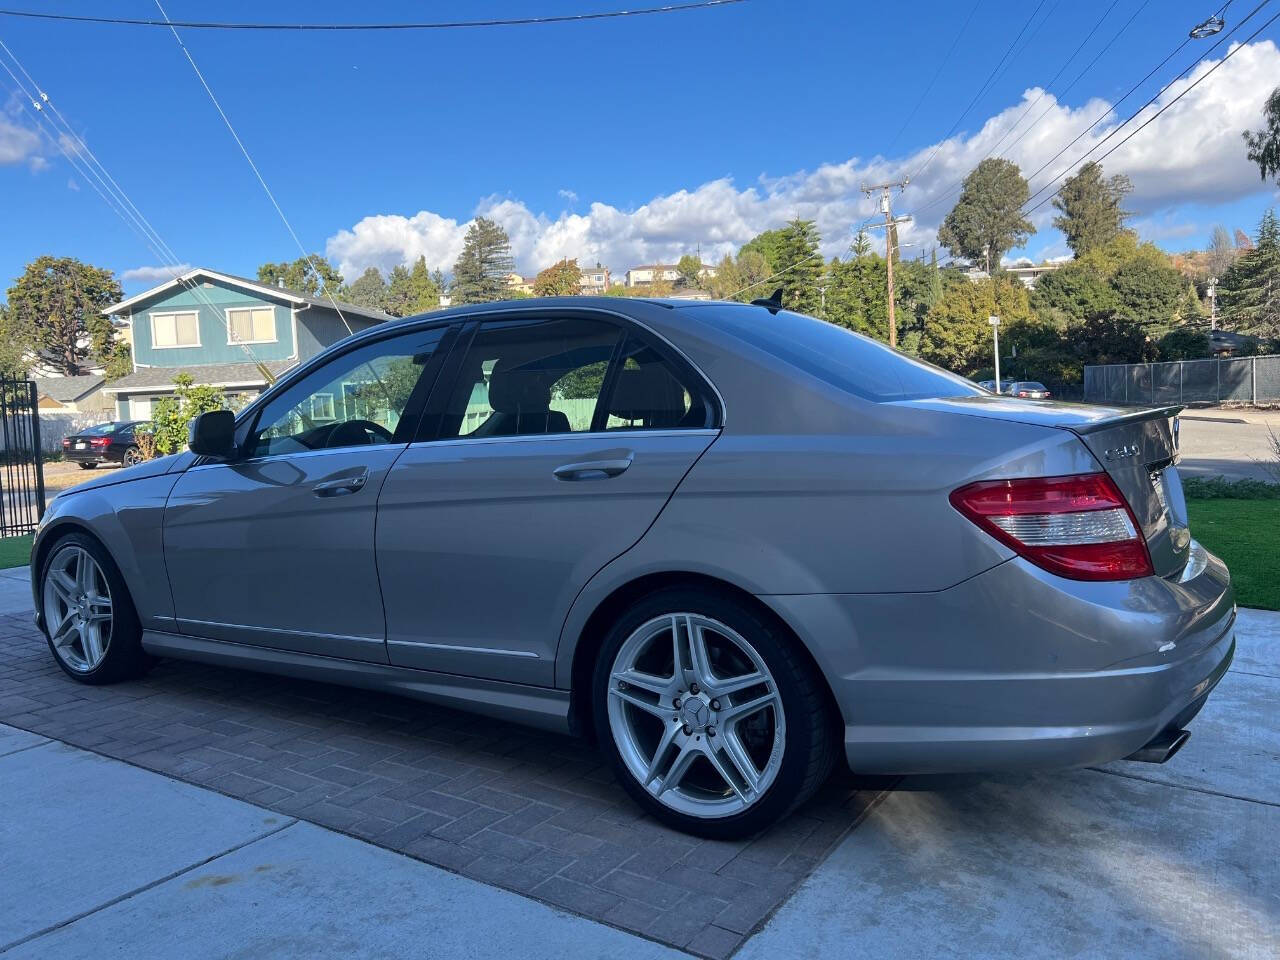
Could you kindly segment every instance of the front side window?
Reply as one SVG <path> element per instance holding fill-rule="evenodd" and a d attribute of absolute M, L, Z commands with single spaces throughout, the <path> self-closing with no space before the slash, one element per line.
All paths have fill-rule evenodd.
<path fill-rule="evenodd" d="M 277 340 L 274 308 L 269 307 L 245 308 L 228 309 L 227 314 L 229 343 L 258 343 L 273 342 Z"/>
<path fill-rule="evenodd" d="M 166 348 L 196 346 L 200 346 L 199 335 L 198 312 L 193 311 L 151 315 L 153 347 Z"/>
<path fill-rule="evenodd" d="M 482 438 L 545 434 L 566 434 L 591 431 L 610 362 L 623 332 L 618 327 L 599 320 L 570 318 L 489 322 L 479 328 L 465 354 L 457 380 L 447 401 L 440 438 Z"/>
<path fill-rule="evenodd" d="M 436 328 L 381 340 L 336 357 L 270 400 L 263 408 L 246 443 L 247 456 L 258 457 L 346 447 L 406 442 L 416 425 L 410 406 L 422 376 L 439 346 L 444 330 Z"/>

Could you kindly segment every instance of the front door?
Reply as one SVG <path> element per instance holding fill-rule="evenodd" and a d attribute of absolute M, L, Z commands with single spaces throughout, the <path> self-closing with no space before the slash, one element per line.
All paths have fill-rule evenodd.
<path fill-rule="evenodd" d="M 238 432 L 241 454 L 233 462 L 200 464 L 184 473 L 171 494 L 165 514 L 164 547 L 179 631 L 194 636 L 367 661 L 386 662 L 383 610 L 374 557 L 376 501 L 388 472 L 414 434 L 443 331 L 436 327 L 385 338 L 338 355 L 266 401 L 248 426 Z"/>
<path fill-rule="evenodd" d="M 431 436 L 410 445 L 391 471 L 381 493 L 377 537 L 378 561 L 387 619 L 388 655 L 393 664 L 506 681 L 552 685 L 559 632 L 574 597 L 599 569 L 632 546 L 647 530 L 687 471 L 715 437 L 719 411 L 700 377 L 659 354 L 635 332 L 603 319 L 572 315 L 484 322 L 432 400 L 423 424 Z"/>

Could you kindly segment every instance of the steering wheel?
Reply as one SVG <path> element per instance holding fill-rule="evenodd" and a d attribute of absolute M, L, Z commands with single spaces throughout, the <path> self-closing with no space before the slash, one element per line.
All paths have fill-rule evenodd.
<path fill-rule="evenodd" d="M 335 426 L 327 439 L 325 446 L 330 447 L 369 445 L 375 442 L 391 443 L 393 439 L 393 433 L 380 424 L 369 420 L 357 419 L 343 422 Z M 371 438 L 376 437 L 376 441 Z"/>

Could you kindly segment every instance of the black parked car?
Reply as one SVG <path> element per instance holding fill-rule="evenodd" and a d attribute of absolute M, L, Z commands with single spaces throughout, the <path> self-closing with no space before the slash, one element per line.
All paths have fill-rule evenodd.
<path fill-rule="evenodd" d="M 127 466 L 141 462 L 142 456 L 137 445 L 136 433 L 145 431 L 150 425 L 148 421 L 117 421 L 96 425 L 62 440 L 64 454 L 69 461 L 76 462 L 83 469 L 92 469 L 101 463 L 115 463 Z"/>

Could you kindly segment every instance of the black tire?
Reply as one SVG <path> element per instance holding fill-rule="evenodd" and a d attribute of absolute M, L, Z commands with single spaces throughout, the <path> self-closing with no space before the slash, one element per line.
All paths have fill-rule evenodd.
<path fill-rule="evenodd" d="M 73 679 L 89 685 L 103 685 L 138 678 L 146 674 L 155 661 L 141 646 L 141 626 L 130 593 L 113 559 L 97 540 L 83 533 L 72 532 L 58 539 L 46 552 L 40 570 L 40 598 L 43 605 L 45 579 L 56 556 L 62 548 L 72 545 L 82 548 L 94 559 L 106 580 L 111 594 L 113 620 L 109 639 L 103 659 L 94 669 L 87 671 L 75 670 L 65 662 L 53 643 L 46 617 L 42 617 L 42 627 L 55 662 Z"/>
<path fill-rule="evenodd" d="M 97 465 L 96 462 L 79 462 L 78 464 L 81 469 L 88 470 L 94 469 Z"/>
<path fill-rule="evenodd" d="M 123 455 L 120 462 L 120 467 L 128 467 L 142 462 L 141 454 L 138 447 L 132 446 L 127 449 Z M 132 462 L 129 458 L 136 457 Z"/>
<path fill-rule="evenodd" d="M 698 588 L 675 587 L 661 590 L 633 604 L 618 619 L 603 640 L 592 675 L 592 713 L 597 741 L 608 756 L 618 781 L 641 807 L 663 822 L 681 831 L 713 839 L 736 839 L 759 833 L 811 797 L 832 771 L 838 745 L 832 707 L 823 682 L 788 631 L 730 594 Z M 735 629 L 756 648 L 775 678 L 786 719 L 785 749 L 779 772 L 766 793 L 745 810 L 724 818 L 706 819 L 672 810 L 645 790 L 626 767 L 612 735 L 608 716 L 609 676 L 620 647 L 636 629 L 656 617 L 673 612 L 697 612 Z"/>

